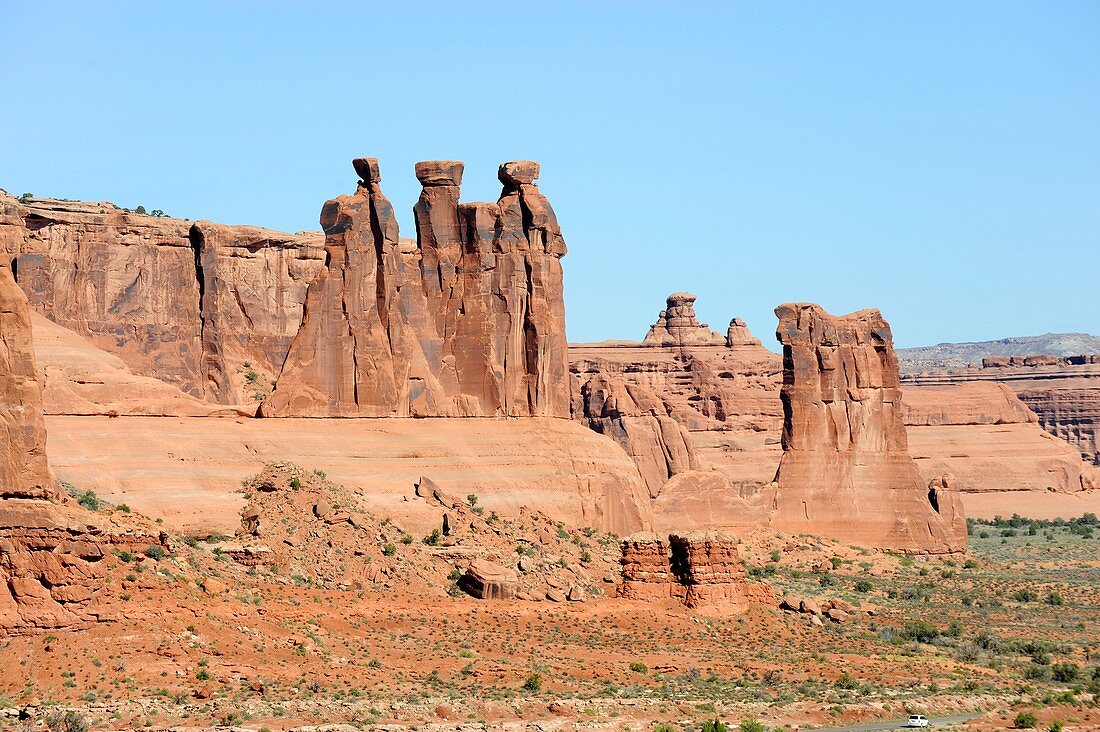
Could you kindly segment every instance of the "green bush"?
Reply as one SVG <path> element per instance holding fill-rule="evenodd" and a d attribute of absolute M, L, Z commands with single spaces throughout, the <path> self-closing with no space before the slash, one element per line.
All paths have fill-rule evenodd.
<path fill-rule="evenodd" d="M 1035 715 L 1030 712 L 1021 712 L 1016 717 L 1014 721 L 1015 728 L 1020 729 L 1034 729 L 1038 721 Z"/>
<path fill-rule="evenodd" d="M 1054 606 L 1060 606 L 1064 605 L 1064 599 L 1057 591 L 1052 591 L 1047 594 L 1046 600 L 1047 604 Z"/>
<path fill-rule="evenodd" d="M 858 592 L 865 593 L 871 591 L 872 585 L 870 581 L 862 579 L 855 583 L 854 590 Z"/>
<path fill-rule="evenodd" d="M 638 662 L 631 662 L 628 667 L 632 672 L 644 675 L 648 673 L 648 667 L 644 663 Z"/>
<path fill-rule="evenodd" d="M 740 732 L 766 732 L 765 726 L 760 722 L 753 718 L 743 720 L 740 724 Z"/>
<path fill-rule="evenodd" d="M 397 548 L 395 544 L 391 543 L 386 543 L 383 547 L 382 551 L 385 556 L 390 557 L 394 556 L 397 552 Z"/>
<path fill-rule="evenodd" d="M 522 687 L 525 691 L 532 692 L 536 692 L 540 690 L 542 686 L 542 675 L 536 672 L 530 675 L 524 682 Z"/>
<path fill-rule="evenodd" d="M 936 639 L 940 633 L 936 627 L 922 620 L 916 620 L 907 622 L 902 631 L 902 636 L 907 639 L 925 643 L 930 643 Z"/>
<path fill-rule="evenodd" d="M 163 560 L 166 556 L 165 550 L 160 545 L 150 545 L 145 549 L 144 553 L 146 557 L 159 561 Z"/>
<path fill-rule="evenodd" d="M 728 732 L 728 725 L 716 718 L 712 720 L 704 721 L 701 726 L 701 732 Z"/>
<path fill-rule="evenodd" d="M 439 544 L 442 537 L 440 529 L 436 528 L 428 535 L 423 538 L 423 543 L 430 546 L 435 546 Z"/>
<path fill-rule="evenodd" d="M 1052 679 L 1057 682 L 1062 683 L 1070 683 L 1077 679 L 1079 673 L 1079 669 L 1077 665 L 1072 663 L 1061 663 L 1053 666 L 1051 670 Z"/>
<path fill-rule="evenodd" d="M 1038 597 L 1037 593 L 1032 588 L 1026 588 L 1019 590 L 1013 594 L 1013 598 L 1017 601 L 1023 603 L 1036 601 Z"/>
<path fill-rule="evenodd" d="M 78 504 L 91 511 L 98 511 L 100 507 L 101 503 L 95 494 L 90 490 L 88 490 L 79 494 L 77 498 Z"/>

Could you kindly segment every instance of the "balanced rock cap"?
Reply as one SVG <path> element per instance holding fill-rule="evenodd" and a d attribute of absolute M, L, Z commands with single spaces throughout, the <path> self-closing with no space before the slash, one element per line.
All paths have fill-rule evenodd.
<path fill-rule="evenodd" d="M 501 163 L 498 169 L 498 179 L 505 185 L 517 186 L 523 184 L 531 184 L 539 177 L 540 167 L 538 162 L 526 160 Z"/>
<path fill-rule="evenodd" d="M 353 166 L 360 179 L 368 183 L 379 183 L 381 179 L 379 164 L 377 158 L 370 157 L 366 158 L 357 158 L 353 160 Z"/>
<path fill-rule="evenodd" d="M 422 185 L 426 187 L 447 186 L 457 186 L 461 185 L 464 168 L 464 163 L 460 161 L 446 160 L 436 160 L 434 161 L 423 161 L 415 163 L 415 175 Z"/>

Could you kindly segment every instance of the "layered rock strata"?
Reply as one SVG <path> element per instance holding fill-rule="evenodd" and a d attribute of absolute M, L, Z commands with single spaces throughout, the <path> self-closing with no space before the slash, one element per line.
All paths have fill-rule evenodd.
<path fill-rule="evenodd" d="M 864 310 L 839 318 L 810 303 L 779 305 L 777 337 L 783 345 L 784 373 L 782 399 L 784 412 L 783 457 L 776 475 L 775 513 L 770 525 L 792 533 L 813 533 L 860 545 L 914 552 L 951 552 L 965 550 L 966 528 L 955 493 L 948 508 L 933 500 L 909 452 L 902 413 L 899 373 L 889 325 L 877 310 Z"/>
<path fill-rule="evenodd" d="M 771 590 L 765 585 L 749 582 L 737 547 L 740 540 L 732 534 L 713 531 L 694 531 L 689 533 L 671 534 L 666 539 L 655 534 L 641 534 L 628 537 L 621 542 L 622 584 L 619 591 L 620 596 L 630 599 L 674 599 L 690 608 L 704 608 L 743 611 L 752 603 L 768 604 L 772 602 Z"/>
<path fill-rule="evenodd" d="M 197 398 L 221 404 L 255 403 L 270 390 L 270 380 L 277 374 L 299 324 L 307 284 L 322 265 L 320 241 L 317 234 L 292 235 L 248 226 L 234 227 L 129 212 L 109 203 L 90 203 L 31 198 L 18 200 L 0 193 L 0 240 L 33 309 L 122 359 L 134 373 L 160 379 Z"/>
<path fill-rule="evenodd" d="M 463 164 L 452 160 L 417 163 L 416 174 L 424 189 L 416 206 L 417 242 L 401 240 L 391 205 L 383 194 L 377 160 L 365 158 L 354 161 L 361 180 L 355 193 L 326 202 L 321 218 L 328 261 L 308 290 L 303 324 L 291 348 L 274 392 L 261 406 L 263 416 L 569 416 L 569 405 L 561 260 L 567 250 L 552 209 L 537 188 L 538 164 L 528 161 L 504 163 L 498 173 L 504 188 L 497 203 L 458 203 Z"/>
<path fill-rule="evenodd" d="M 981 367 L 909 375 L 903 379 L 906 383 L 924 386 L 944 386 L 978 382 L 996 381 L 1013 390 L 1022 402 L 1035 413 L 1038 422 L 1046 431 L 1076 447 L 1083 459 L 1095 466 L 1100 466 L 1100 354 L 1086 354 L 1073 356 L 1031 355 L 1009 356 L 991 356 L 982 359 Z"/>

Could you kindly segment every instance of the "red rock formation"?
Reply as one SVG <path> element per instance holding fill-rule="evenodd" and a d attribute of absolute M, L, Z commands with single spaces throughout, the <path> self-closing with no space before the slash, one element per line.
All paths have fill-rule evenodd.
<path fill-rule="evenodd" d="M 292 235 L 251 227 L 231 227 L 130 213 L 111 204 L 32 199 L 24 203 L 0 194 L 0 240 L 15 260 L 20 284 L 35 310 L 123 359 L 136 374 L 159 378 L 198 398 L 225 404 L 254 402 L 269 391 L 269 380 L 278 372 L 300 320 L 306 285 L 321 265 L 317 235 Z"/>
<path fill-rule="evenodd" d="M 695 531 L 669 536 L 672 574 L 683 588 L 683 603 L 690 608 L 706 607 L 733 610 L 744 610 L 750 603 L 773 604 L 772 592 L 766 585 L 748 582 L 745 570 L 739 554 L 737 537 L 727 533 L 711 531 Z"/>
<path fill-rule="evenodd" d="M 656 497 L 667 480 L 672 476 L 698 467 L 688 431 L 667 413 L 661 400 L 642 384 L 620 381 L 617 385 L 608 377 L 598 374 L 585 381 L 579 389 L 579 412 L 585 415 L 588 426 L 596 432 L 609 436 L 622 446 L 635 462 L 651 497 Z"/>
<path fill-rule="evenodd" d="M 622 583 L 618 593 L 623 598 L 646 600 L 674 599 L 690 607 L 729 611 L 743 611 L 752 603 L 773 604 L 772 592 L 767 585 L 749 582 L 737 548 L 737 536 L 721 532 L 695 531 L 668 535 L 667 541 L 656 534 L 640 534 L 628 537 L 621 542 Z"/>
<path fill-rule="evenodd" d="M 1100 467 L 1100 355 L 1056 356 L 1037 355 L 1033 356 L 997 356 L 983 358 L 981 369 L 965 369 L 904 376 L 905 384 L 914 384 L 924 388 L 958 388 L 962 387 L 975 388 L 975 383 L 997 382 L 1014 391 L 1023 405 L 1036 415 L 1035 419 L 1049 433 L 1074 446 L 1087 463 Z"/>
<path fill-rule="evenodd" d="M 658 346 L 714 345 L 728 344 L 726 339 L 709 329 L 709 325 L 698 322 L 694 309 L 695 295 L 687 292 L 679 292 L 669 295 L 666 301 L 667 309 L 660 312 L 657 323 L 652 324 L 642 344 Z"/>
<path fill-rule="evenodd" d="M 656 534 L 640 533 L 622 539 L 621 546 L 622 583 L 619 589 L 620 596 L 630 599 L 640 600 L 653 599 L 665 599 L 671 597 L 671 585 L 672 579 L 667 541 Z"/>
<path fill-rule="evenodd" d="M 777 434 L 782 421 L 778 398 L 781 367 L 778 356 L 762 347 L 739 318 L 734 318 L 725 338 L 698 324 L 693 309 L 694 296 L 687 293 L 674 293 L 647 337 L 648 343 L 618 342 L 572 345 L 570 351 L 574 388 L 573 415 L 598 432 L 612 436 L 634 459 L 653 497 L 668 479 L 685 471 L 714 468 L 727 472 L 727 477 L 740 487 L 745 462 L 714 459 L 733 451 L 722 439 L 737 430 L 757 436 L 772 428 Z M 756 488 L 767 483 L 775 469 L 771 462 L 765 479 L 755 480 Z"/>
<path fill-rule="evenodd" d="M 53 483 L 48 470 L 46 452 L 46 436 L 42 407 L 42 386 L 39 380 L 33 354 L 30 315 L 26 297 L 15 282 L 7 257 L 0 259 L 0 499 L 18 498 L 45 499 L 53 493 Z"/>
<path fill-rule="evenodd" d="M 127 534 L 55 493 L 46 458 L 41 384 L 37 377 L 32 347 L 30 315 L 26 297 L 14 280 L 7 256 L 0 258 L 0 632 L 13 632 L 39 627 L 57 627 L 99 617 L 95 603 L 97 566 L 112 546 L 147 546 L 160 540 L 140 532 Z"/>
<path fill-rule="evenodd" d="M 538 164 L 524 161 L 502 164 L 499 176 L 505 187 L 497 204 L 458 204 L 463 164 L 452 161 L 427 161 L 415 168 L 424 189 L 414 210 L 418 237 L 416 245 L 400 242 L 392 208 L 381 190 L 377 160 L 360 159 L 354 164 L 362 179 L 356 193 L 327 202 L 322 213 L 328 258 L 326 267 L 309 288 L 303 324 L 287 358 L 275 393 L 262 404 L 263 416 L 568 416 L 569 403 L 560 258 L 566 250 L 552 210 L 537 188 Z"/>
<path fill-rule="evenodd" d="M 865 546 L 925 553 L 960 551 L 965 548 L 966 527 L 962 517 L 940 512 L 930 499 L 928 491 L 909 452 L 902 418 L 900 380 L 889 326 L 877 310 L 865 310 L 836 318 L 813 304 L 785 304 L 775 309 L 780 321 L 776 335 L 784 347 L 784 376 L 782 396 L 784 410 L 783 457 L 776 476 L 777 488 L 772 526 L 793 533 L 813 533 Z"/>

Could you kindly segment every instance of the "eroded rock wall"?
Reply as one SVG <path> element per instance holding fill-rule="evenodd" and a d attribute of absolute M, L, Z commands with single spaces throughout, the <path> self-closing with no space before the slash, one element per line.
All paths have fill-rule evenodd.
<path fill-rule="evenodd" d="M 356 159 L 360 181 L 356 193 L 327 202 L 320 217 L 326 236 L 327 264 L 308 290 L 303 324 L 291 348 L 274 393 L 261 406 L 263 416 L 569 416 L 569 402 L 561 260 L 567 251 L 551 207 L 537 188 L 538 165 L 528 160 L 503 164 L 498 174 L 504 187 L 498 203 L 458 204 L 463 164 L 455 161 L 425 161 L 415 168 L 424 189 L 414 209 L 418 241 L 401 241 L 391 205 L 382 192 L 377 159 Z"/>
<path fill-rule="evenodd" d="M 777 336 L 784 348 L 783 410 L 783 455 L 776 477 L 777 486 L 772 526 L 792 533 L 814 533 L 859 545 L 915 552 L 951 552 L 965 549 L 966 521 L 950 512 L 941 513 L 930 499 L 929 490 L 909 452 L 903 417 L 898 366 L 889 325 L 877 310 L 865 310 L 839 317 L 831 315 L 815 304 L 798 303 L 779 306 Z"/>
<path fill-rule="evenodd" d="M 318 234 L 291 235 L 253 227 L 235 227 L 127 212 L 111 204 L 37 199 L 19 200 L 0 194 L 0 237 L 33 309 L 121 358 L 134 373 L 160 379 L 195 397 L 220 404 L 254 404 L 270 390 L 270 381 L 278 372 L 300 321 L 306 286 L 322 264 Z"/>
<path fill-rule="evenodd" d="M 100 564 L 112 546 L 143 547 L 161 540 L 138 532 L 110 531 L 99 518 L 56 492 L 46 459 L 46 436 L 42 407 L 42 384 L 38 378 L 32 346 L 31 316 L 26 297 L 15 282 L 7 256 L 0 260 L 0 633 L 66 626 L 97 618 L 96 595 Z"/>
<path fill-rule="evenodd" d="M 46 450 L 46 435 L 42 405 L 42 385 L 39 379 L 33 352 L 30 313 L 26 297 L 15 282 L 8 259 L 0 257 L 0 499 L 46 499 L 53 493 L 53 482 L 48 469 Z"/>

